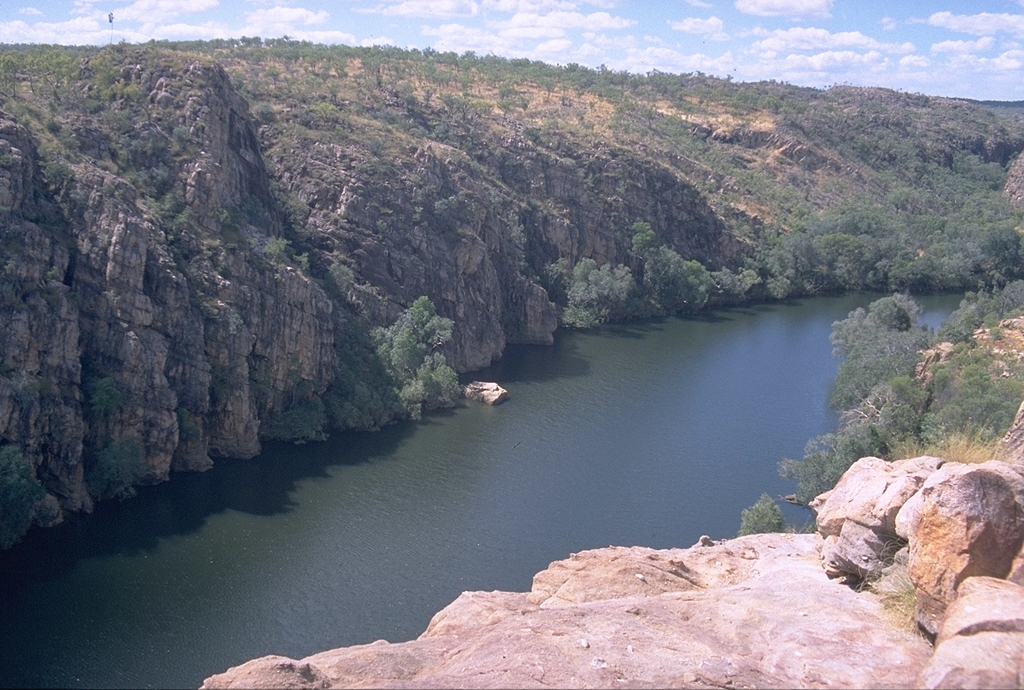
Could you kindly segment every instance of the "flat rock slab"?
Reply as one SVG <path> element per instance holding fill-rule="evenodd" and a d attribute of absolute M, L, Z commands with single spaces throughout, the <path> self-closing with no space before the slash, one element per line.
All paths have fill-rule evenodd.
<path fill-rule="evenodd" d="M 932 651 L 923 638 L 891 628 L 877 598 L 830 581 L 821 569 L 813 535 L 772 535 L 747 536 L 712 546 L 660 551 L 643 548 L 611 548 L 579 553 L 537 574 L 532 593 L 468 592 L 437 614 L 419 640 L 395 644 L 381 642 L 320 653 L 299 661 L 278 657 L 259 658 L 207 679 L 202 688 L 273 687 L 491 688 L 496 687 L 790 687 L 829 688 L 914 687 Z"/>

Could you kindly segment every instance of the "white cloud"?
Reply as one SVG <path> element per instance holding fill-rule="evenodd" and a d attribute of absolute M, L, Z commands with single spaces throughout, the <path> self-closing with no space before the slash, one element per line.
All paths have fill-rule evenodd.
<path fill-rule="evenodd" d="M 759 33 L 768 37 L 752 43 L 750 47 L 753 51 L 774 54 L 782 52 L 823 50 L 827 51 L 839 48 L 853 48 L 893 53 L 911 53 L 916 49 L 912 43 L 883 43 L 856 31 L 832 33 L 825 29 L 805 27 L 795 27 L 790 29 Z"/>
<path fill-rule="evenodd" d="M 508 20 L 488 23 L 493 28 L 534 27 L 553 27 L 563 29 L 581 29 L 585 31 L 596 31 L 626 28 L 635 24 L 635 20 L 613 16 L 606 12 L 597 12 L 586 15 L 578 12 L 554 11 L 546 14 L 529 13 L 525 12 L 516 14 Z"/>
<path fill-rule="evenodd" d="M 474 16 L 478 14 L 479 10 L 478 4 L 472 0 L 406 0 L 397 4 L 387 6 L 376 11 L 383 15 L 396 16 L 437 17 Z"/>
<path fill-rule="evenodd" d="M 508 38 L 531 40 L 546 39 L 555 39 L 565 37 L 565 30 L 555 27 L 524 26 L 522 27 L 510 27 L 499 32 L 501 36 Z"/>
<path fill-rule="evenodd" d="M 483 0 L 482 7 L 499 11 L 512 13 L 519 12 L 540 12 L 556 10 L 575 10 L 579 6 L 579 2 L 567 2 L 559 0 Z"/>
<path fill-rule="evenodd" d="M 760 16 L 779 16 L 793 18 L 808 16 L 829 17 L 834 0 L 736 0 L 735 5 L 736 9 L 742 13 Z"/>
<path fill-rule="evenodd" d="M 864 54 L 853 51 L 826 51 L 813 55 L 789 55 L 782 61 L 788 71 L 824 73 L 842 73 L 855 68 L 867 66 L 877 68 L 885 65 L 887 61 L 878 51 L 870 51 Z"/>
<path fill-rule="evenodd" d="M 537 55 L 545 55 L 550 56 L 554 54 L 566 52 L 572 45 L 572 41 L 567 39 L 553 39 L 540 44 L 534 49 L 533 53 Z"/>
<path fill-rule="evenodd" d="M 988 62 L 993 68 L 999 71 L 1019 71 L 1024 65 L 1024 51 L 1020 50 L 1007 51 Z"/>
<path fill-rule="evenodd" d="M 895 30 L 898 26 L 898 22 L 894 19 L 887 16 L 882 18 L 879 22 L 883 29 L 887 31 Z"/>
<path fill-rule="evenodd" d="M 701 53 L 687 54 L 670 48 L 653 46 L 642 49 L 630 49 L 624 59 L 608 61 L 608 66 L 613 69 L 622 70 L 642 74 L 655 70 L 667 72 L 684 73 L 700 72 L 723 75 L 727 74 L 735 69 L 735 62 L 731 53 L 727 52 L 721 56 L 713 57 Z"/>
<path fill-rule="evenodd" d="M 693 34 L 702 34 L 706 35 L 713 40 L 729 40 L 729 36 L 724 31 L 724 24 L 722 20 L 715 16 L 706 19 L 702 19 L 689 17 L 681 21 L 669 21 L 671 29 Z"/>
<path fill-rule="evenodd" d="M 205 40 L 230 37 L 231 33 L 226 26 L 211 23 L 200 25 L 184 23 L 176 23 L 172 24 L 143 26 L 142 33 L 149 34 L 151 38 L 159 40 L 192 40 L 196 39 Z"/>
<path fill-rule="evenodd" d="M 294 8 L 277 6 L 269 9 L 258 9 L 246 15 L 246 24 L 240 31 L 240 35 L 271 37 L 287 36 L 303 40 L 317 41 L 312 36 L 317 34 L 304 33 L 301 37 L 299 33 L 303 31 L 300 27 L 317 25 L 326 22 L 329 16 L 326 11 L 315 12 L 302 8 Z M 340 32 L 323 32 L 326 39 L 332 36 L 351 36 Z M 323 42 L 347 42 L 342 40 L 326 40 Z"/>
<path fill-rule="evenodd" d="M 30 16 L 41 16 L 44 14 L 36 8 L 32 7 L 24 7 L 19 10 L 19 14 Z"/>
<path fill-rule="evenodd" d="M 983 13 L 971 15 L 955 15 L 949 11 L 932 14 L 926 22 L 930 25 L 975 35 L 988 36 L 1004 33 L 1019 37 L 1024 37 L 1024 15 Z"/>
<path fill-rule="evenodd" d="M 695 7 L 704 8 L 710 8 L 714 6 L 710 2 L 706 2 L 703 0 L 684 0 L 687 4 Z"/>
<path fill-rule="evenodd" d="M 110 37 L 110 31 L 105 22 L 101 23 L 91 17 L 78 17 L 65 22 L 55 23 L 38 23 L 31 25 L 19 20 L 7 22 L 0 22 L 0 43 L 43 43 L 69 45 L 106 44 Z M 130 41 L 144 41 L 149 39 L 137 33 L 118 32 L 114 35 L 116 39 L 124 38 Z"/>
<path fill-rule="evenodd" d="M 218 6 L 218 0 L 138 0 L 122 8 L 113 10 L 115 21 L 130 21 L 163 22 L 181 15 L 197 13 L 210 10 Z"/>
<path fill-rule="evenodd" d="M 937 43 L 931 46 L 931 53 L 957 53 L 959 54 L 972 53 L 990 49 L 995 43 L 994 38 L 990 37 L 984 37 L 975 41 L 950 40 Z"/>
<path fill-rule="evenodd" d="M 474 27 L 469 27 L 459 24 L 445 24 L 437 27 L 423 26 L 422 34 L 435 38 L 433 48 L 442 52 L 452 51 L 458 53 L 469 51 L 486 53 L 505 54 L 510 52 L 515 42 L 489 31 Z"/>
<path fill-rule="evenodd" d="M 931 61 L 927 58 L 923 56 L 909 55 L 900 59 L 898 64 L 901 69 L 926 69 L 931 65 Z"/>
<path fill-rule="evenodd" d="M 588 42 L 606 49 L 620 51 L 632 48 L 636 46 L 636 41 L 635 37 L 630 35 L 624 36 L 621 35 L 611 36 L 594 32 L 585 32 L 584 39 Z"/>

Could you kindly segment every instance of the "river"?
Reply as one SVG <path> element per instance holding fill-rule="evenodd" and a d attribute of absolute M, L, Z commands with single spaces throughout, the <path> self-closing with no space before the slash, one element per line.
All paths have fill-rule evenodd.
<path fill-rule="evenodd" d="M 265 653 L 299 657 L 337 646 L 415 638 L 433 614 L 465 590 L 529 590 L 532 574 L 578 550 L 613 545 L 690 546 L 704 533 L 716 538 L 735 536 L 742 511 L 764 492 L 781 497 L 795 488 L 776 474 L 780 458 L 801 456 L 807 439 L 835 428 L 837 421 L 826 402 L 836 367 L 829 341 L 831 323 L 874 297 L 853 295 L 718 311 L 692 319 L 670 319 L 605 328 L 593 333 L 558 333 L 554 347 L 511 346 L 502 361 L 476 378 L 498 381 L 510 391 L 510 401 L 496 408 L 473 403 L 371 434 L 340 434 L 321 444 L 267 447 L 253 461 L 219 461 L 208 473 L 175 475 L 169 483 L 140 489 L 135 499 L 102 503 L 90 517 L 74 516 L 57 528 L 37 531 L 0 557 L 0 683 L 5 687 L 196 687 L 207 676 Z M 925 321 L 936 326 L 958 303 L 959 297 L 925 297 Z M 786 517 L 799 526 L 811 518 L 807 510 L 786 505 Z"/>

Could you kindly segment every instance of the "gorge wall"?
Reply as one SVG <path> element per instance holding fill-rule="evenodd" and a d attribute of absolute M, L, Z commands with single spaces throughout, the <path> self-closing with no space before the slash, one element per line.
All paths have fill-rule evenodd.
<path fill-rule="evenodd" d="M 622 262 L 630 259 L 622 218 L 658 216 L 674 245 L 709 262 L 723 263 L 734 243 L 724 224 L 688 182 L 659 168 L 638 169 L 613 218 L 607 217 L 607 202 L 592 194 L 575 163 L 530 149 L 522 140 L 505 142 L 494 168 L 503 171 L 502 190 L 480 179 L 462 153 L 437 146 L 408 152 L 406 177 L 381 180 L 339 165 L 333 147 L 303 140 L 290 149 L 275 148 L 276 181 L 267 173 L 257 124 L 223 68 L 209 61 L 143 58 L 113 65 L 84 59 L 79 66 L 79 106 L 103 83 L 115 93 L 107 110 L 70 109 L 60 131 L 78 149 L 58 162 L 40 152 L 40 139 L 11 114 L 0 112 L 0 235 L 5 273 L 0 318 L 0 442 L 18 447 L 47 493 L 33 511 L 36 524 L 53 524 L 66 511 L 90 510 L 94 499 L 131 490 L 117 484 L 165 481 L 172 470 L 203 470 L 214 456 L 251 457 L 259 452 L 261 433 L 275 418 L 332 390 L 344 401 L 374 354 L 364 329 L 389 324 L 420 295 L 427 295 L 455 325 L 449 355 L 459 371 L 478 370 L 498 358 L 509 342 L 551 344 L 556 308 L 524 257 L 544 263 L 560 258 Z M 301 260 L 286 251 L 285 231 L 296 232 L 277 187 L 285 187 L 309 205 L 301 231 L 312 248 Z M 614 151 L 575 152 L 590 175 L 620 164 Z M 332 256 L 349 256 L 346 278 L 331 278 Z M 571 210 L 568 218 L 553 217 L 542 209 L 552 203 Z M 131 139 L 127 150 L 114 145 L 119 130 Z M 141 460 L 142 472 L 126 467 Z"/>
<path fill-rule="evenodd" d="M 640 279 L 643 263 L 631 245 L 634 222 L 648 223 L 655 243 L 713 275 L 712 303 L 807 294 L 839 286 L 817 279 L 852 268 L 835 256 L 782 244 L 810 216 L 859 195 L 892 196 L 896 210 L 957 195 L 909 197 L 891 190 L 908 166 L 873 159 L 869 144 L 852 151 L 838 131 L 872 122 L 867 134 L 907 142 L 918 162 L 953 174 L 965 155 L 977 169 L 996 165 L 999 179 L 1024 145 L 1024 131 L 975 106 L 878 90 L 819 92 L 764 84 L 744 95 L 734 85 L 701 77 L 650 77 L 643 108 L 619 91 L 517 76 L 516 109 L 500 98 L 484 59 L 474 76 L 448 57 L 398 54 L 385 61 L 374 50 L 340 58 L 329 48 L 284 43 L 279 53 L 258 45 L 249 53 L 127 46 L 99 50 L 46 48 L 5 86 L 0 115 L 0 451 L 16 450 L 46 494 L 32 500 L 30 522 L 53 525 L 67 511 L 88 511 L 95 499 L 129 495 L 133 484 L 163 482 L 172 471 L 207 469 L 215 456 L 253 457 L 263 438 L 314 439 L 330 428 L 372 429 L 407 414 L 372 382 L 384 378 L 371 335 L 425 294 L 454 327 L 443 353 L 459 373 L 476 370 L 500 358 L 508 343 L 550 344 L 567 291 L 551 267 L 568 272 L 583 259 L 624 267 Z M 757 89 L 776 91 L 800 104 L 794 111 L 759 106 Z M 861 255 L 869 244 L 859 238 L 828 247 Z M 997 271 L 980 258 L 967 271 Z M 908 263 L 924 254 L 906 247 Z M 913 275 L 933 276 L 930 263 Z"/>

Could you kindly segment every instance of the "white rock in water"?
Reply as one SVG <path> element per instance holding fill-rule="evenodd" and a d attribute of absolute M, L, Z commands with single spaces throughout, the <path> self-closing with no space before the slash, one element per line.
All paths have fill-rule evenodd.
<path fill-rule="evenodd" d="M 463 395 L 468 399 L 480 401 L 491 405 L 495 405 L 505 401 L 508 396 L 508 391 L 495 383 L 491 382 L 487 382 L 473 381 L 464 388 Z"/>

